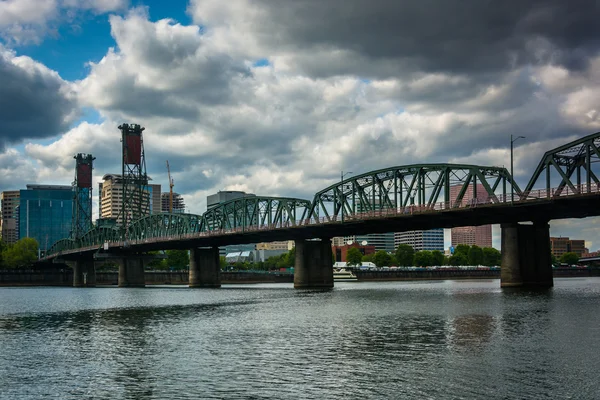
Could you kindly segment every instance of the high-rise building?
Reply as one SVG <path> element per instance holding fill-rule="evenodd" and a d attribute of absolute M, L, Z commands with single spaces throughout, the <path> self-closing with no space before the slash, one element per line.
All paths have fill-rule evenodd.
<path fill-rule="evenodd" d="M 207 196 L 207 209 L 210 209 L 221 203 L 238 198 L 249 197 L 256 197 L 255 194 L 248 193 L 241 191 L 220 191 L 215 194 Z"/>
<path fill-rule="evenodd" d="M 451 241 L 453 247 L 459 244 L 474 245 L 481 247 L 492 247 L 492 225 L 482 225 L 480 226 L 474 226 L 456 227 L 451 229 Z M 484 186 L 481 184 L 477 184 L 477 199 L 482 202 L 487 202 L 489 198 Z M 462 199 L 462 204 L 467 204 L 474 199 L 474 189 L 473 185 L 469 185 Z M 462 185 L 450 186 L 450 198 L 452 202 L 456 201 L 462 187 Z"/>
<path fill-rule="evenodd" d="M 551 251 L 555 257 L 560 258 L 564 253 L 571 252 L 576 253 L 579 257 L 586 252 L 584 240 L 572 240 L 568 237 L 550 237 Z"/>
<path fill-rule="evenodd" d="M 444 228 L 435 228 L 437 229 L 408 231 L 404 232 L 396 232 L 394 239 L 396 249 L 401 244 L 409 244 L 415 251 L 428 250 L 435 250 L 444 251 Z"/>
<path fill-rule="evenodd" d="M 27 185 L 27 190 L 20 190 L 19 209 L 19 239 L 27 237 L 36 239 L 39 245 L 40 251 L 45 251 L 57 241 L 61 239 L 69 237 L 72 226 L 73 202 L 73 190 L 71 186 L 53 185 Z"/>
<path fill-rule="evenodd" d="M 172 213 L 185 213 L 185 204 L 183 198 L 180 194 L 173 192 L 172 209 Z M 163 213 L 169 213 L 170 192 L 166 192 L 161 194 L 161 209 Z"/>
<path fill-rule="evenodd" d="M 103 181 L 99 183 L 99 205 L 100 203 L 99 217 L 103 219 L 116 219 L 117 224 L 122 224 L 122 218 L 121 212 L 123 204 L 123 183 L 122 176 L 117 174 L 104 174 Z M 147 204 L 150 214 L 156 214 L 161 213 L 161 184 L 149 184 L 144 188 L 142 201 L 148 204 L 143 203 L 141 209 L 145 209 Z"/>
<path fill-rule="evenodd" d="M 0 194 L 0 204 L 1 210 L 0 229 L 1 239 L 8 244 L 14 244 L 19 239 L 18 234 L 18 217 L 16 213 L 19 205 L 20 191 L 16 190 L 14 191 L 5 191 Z"/>

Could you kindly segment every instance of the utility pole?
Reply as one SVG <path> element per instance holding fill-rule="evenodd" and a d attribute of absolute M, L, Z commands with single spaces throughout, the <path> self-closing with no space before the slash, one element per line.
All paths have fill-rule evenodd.
<path fill-rule="evenodd" d="M 513 135 L 511 134 L 510 152 L 511 168 L 511 172 L 510 170 L 511 176 L 511 181 L 512 179 L 511 186 L 511 206 L 514 201 L 514 189 L 513 185 L 514 181 L 513 168 L 513 143 L 519 139 L 522 138 L 526 138 L 523 136 L 519 136 L 513 139 Z"/>

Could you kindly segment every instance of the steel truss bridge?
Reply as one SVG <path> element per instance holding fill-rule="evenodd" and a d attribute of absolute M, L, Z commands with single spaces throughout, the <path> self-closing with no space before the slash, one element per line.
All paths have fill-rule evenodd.
<path fill-rule="evenodd" d="M 520 188 L 506 168 L 460 164 L 417 164 L 387 168 L 356 175 L 330 186 L 315 194 L 312 200 L 281 197 L 244 197 L 221 203 L 201 215 L 168 213 L 150 215 L 131 222 L 127 227 L 105 226 L 94 227 L 77 239 L 61 239 L 47 251 L 46 260 L 57 256 L 102 250 L 144 251 L 166 249 L 188 249 L 196 247 L 292 239 L 304 239 L 359 234 L 522 221 L 543 220 L 600 215 L 600 131 L 554 149 L 545 153 L 525 189 Z"/>

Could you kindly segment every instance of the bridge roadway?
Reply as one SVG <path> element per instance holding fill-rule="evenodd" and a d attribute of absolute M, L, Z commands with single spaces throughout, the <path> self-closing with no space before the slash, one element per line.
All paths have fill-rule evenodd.
<path fill-rule="evenodd" d="M 600 190 L 595 188 L 596 192 L 570 195 L 551 198 L 533 199 L 503 203 L 489 203 L 465 206 L 461 208 L 443 208 L 443 203 L 439 203 L 437 208 L 406 207 L 404 211 L 382 210 L 345 216 L 343 224 L 339 218 L 329 221 L 323 220 L 316 222 L 307 221 L 286 226 L 239 227 L 231 230 L 223 230 L 157 237 L 139 240 L 107 242 L 105 250 L 112 251 L 119 250 L 141 252 L 160 250 L 182 249 L 186 250 L 196 247 L 217 247 L 229 245 L 290 240 L 302 240 L 374 233 L 380 233 L 492 224 L 502 224 L 529 221 L 545 221 L 569 218 L 582 218 L 600 215 Z M 59 256 L 98 252 L 98 245 L 65 251 L 48 256 L 47 261 Z"/>

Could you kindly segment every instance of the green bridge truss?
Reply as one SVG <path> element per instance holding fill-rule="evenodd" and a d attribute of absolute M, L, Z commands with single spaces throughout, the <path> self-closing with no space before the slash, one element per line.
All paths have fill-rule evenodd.
<path fill-rule="evenodd" d="M 545 153 L 528 184 L 522 194 L 523 198 L 532 197 L 552 197 L 570 193 L 578 194 L 594 192 L 600 184 L 598 176 L 600 172 L 600 131 L 549 151 Z M 544 189 L 538 190 L 532 190 L 543 173 L 545 177 Z M 552 182 L 559 182 L 553 187 Z"/>
<path fill-rule="evenodd" d="M 251 196 L 223 202 L 208 210 L 203 215 L 173 213 L 167 213 L 155 214 L 143 217 L 134 221 L 128 226 L 127 231 L 116 226 L 105 226 L 92 228 L 79 239 L 62 239 L 55 243 L 48 251 L 48 255 L 81 248 L 100 248 L 105 242 L 134 241 L 157 238 L 176 237 L 205 233 L 216 233 L 247 230 L 252 231 L 282 227 L 294 226 L 306 219 L 311 205 L 310 201 L 301 199 L 278 197 L 260 197 Z"/>
<path fill-rule="evenodd" d="M 459 164 L 418 164 L 382 169 L 347 178 L 315 194 L 313 201 L 281 197 L 245 197 L 218 204 L 201 215 L 187 214 L 154 214 L 132 221 L 126 230 L 115 226 L 102 226 L 92 228 L 80 238 L 61 239 L 48 250 L 48 256 L 68 250 L 99 248 L 106 242 L 117 242 L 134 241 L 157 238 L 172 238 L 184 235 L 220 234 L 230 232 L 241 232 L 326 222 L 342 221 L 366 214 L 389 213 L 407 213 L 416 208 L 420 211 L 460 208 L 474 204 L 494 204 L 512 201 L 514 193 L 514 200 L 524 200 L 531 197 L 550 197 L 566 193 L 577 194 L 598 191 L 600 171 L 593 172 L 600 164 L 600 132 L 558 147 L 546 153 L 524 191 L 519 188 L 506 168 Z M 531 189 L 545 171 L 546 187 L 535 192 Z M 552 175 L 558 175 L 556 189 L 551 189 Z"/>
<path fill-rule="evenodd" d="M 343 180 L 317 193 L 314 198 L 309 213 L 310 221 L 334 221 L 362 214 L 375 213 L 381 210 L 393 210 L 398 213 L 416 206 L 419 210 L 430 209 L 445 209 L 465 206 L 467 197 L 478 203 L 497 203 L 506 201 L 509 197 L 511 186 L 516 194 L 522 192 L 505 167 L 485 167 L 473 165 L 453 164 L 415 164 L 406 166 L 400 166 L 369 172 Z"/>

